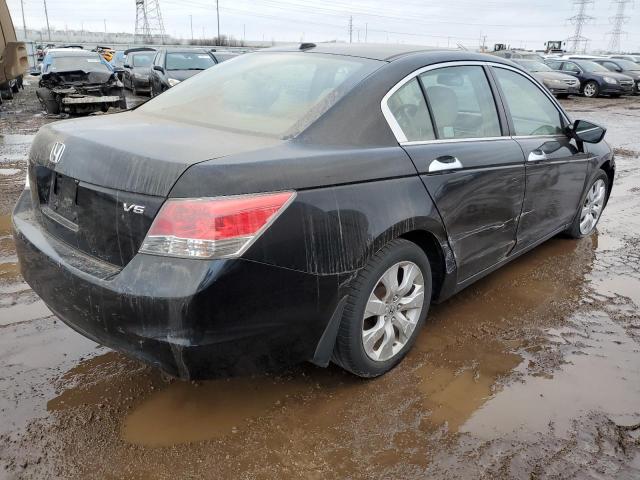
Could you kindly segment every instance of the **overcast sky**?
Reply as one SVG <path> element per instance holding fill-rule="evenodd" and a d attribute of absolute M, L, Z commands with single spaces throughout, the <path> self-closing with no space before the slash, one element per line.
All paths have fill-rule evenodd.
<path fill-rule="evenodd" d="M 353 16 L 353 41 L 384 42 L 454 47 L 458 43 L 474 48 L 478 47 L 481 36 L 486 36 L 486 44 L 506 43 L 514 47 L 541 49 L 546 40 L 563 40 L 573 34 L 573 27 L 567 19 L 576 13 L 572 0 L 530 0 L 526 1 L 488 0 L 445 0 L 441 1 L 399 0 L 394 2 L 379 0 L 336 1 L 328 0 L 219 0 L 221 33 L 249 40 L 312 41 L 349 40 L 349 16 Z M 135 0 L 80 1 L 74 0 L 46 0 L 51 28 L 103 31 L 105 22 L 109 32 L 133 32 L 135 27 Z M 187 38 L 191 37 L 190 14 L 193 19 L 193 34 L 195 38 L 216 36 L 215 0 L 159 0 L 166 32 L 175 37 Z M 611 30 L 610 18 L 616 13 L 611 0 L 596 0 L 586 12 L 595 18 L 585 26 L 583 35 L 590 39 L 589 49 L 607 48 L 609 40 L 607 32 Z M 622 49 L 629 51 L 640 51 L 640 3 L 634 7 L 629 3 L 626 14 L 630 17 L 624 29 L 629 33 L 621 38 Z M 42 0 L 23 0 L 27 28 L 43 28 L 46 24 Z M 7 0 L 16 28 L 22 28 L 21 0 Z"/>

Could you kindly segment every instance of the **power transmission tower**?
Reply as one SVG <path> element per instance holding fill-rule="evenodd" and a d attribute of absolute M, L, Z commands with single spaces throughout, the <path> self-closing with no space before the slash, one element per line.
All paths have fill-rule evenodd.
<path fill-rule="evenodd" d="M 569 50 L 575 53 L 580 51 L 585 52 L 589 39 L 582 35 L 584 25 L 588 22 L 594 19 L 594 17 L 587 15 L 586 12 L 587 6 L 593 4 L 595 0 L 573 0 L 573 4 L 578 6 L 578 13 L 568 19 L 575 27 L 573 36 L 569 37 L 567 41 L 569 44 Z"/>
<path fill-rule="evenodd" d="M 609 44 L 609 51 L 612 53 L 619 53 L 621 49 L 621 38 L 622 34 L 627 33 L 622 30 L 622 26 L 629 20 L 629 17 L 624 15 L 626 7 L 632 0 L 612 0 L 614 4 L 617 4 L 616 15 L 609 20 L 613 23 L 613 29 L 607 33 L 611 36 Z"/>
<path fill-rule="evenodd" d="M 159 4 L 159 0 L 135 0 L 136 8 L 136 16 L 135 43 L 159 43 L 164 44 L 165 40 L 165 31 Z"/>

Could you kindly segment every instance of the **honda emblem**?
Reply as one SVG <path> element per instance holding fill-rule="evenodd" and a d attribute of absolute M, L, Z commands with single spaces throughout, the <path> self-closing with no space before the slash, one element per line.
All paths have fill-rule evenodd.
<path fill-rule="evenodd" d="M 61 142 L 56 142 L 53 146 L 50 152 L 49 161 L 54 164 L 58 164 L 60 161 L 62 157 L 63 153 L 65 149 L 65 144 Z"/>

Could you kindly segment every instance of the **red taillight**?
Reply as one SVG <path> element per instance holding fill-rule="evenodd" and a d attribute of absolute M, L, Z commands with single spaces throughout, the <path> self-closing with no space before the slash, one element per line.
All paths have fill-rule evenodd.
<path fill-rule="evenodd" d="M 185 199 L 170 199 L 163 206 L 154 221 L 141 247 L 140 252 L 185 257 L 196 257 L 207 258 L 237 256 L 244 252 L 248 247 L 276 217 L 295 197 L 295 191 L 274 193 L 213 198 Z"/>

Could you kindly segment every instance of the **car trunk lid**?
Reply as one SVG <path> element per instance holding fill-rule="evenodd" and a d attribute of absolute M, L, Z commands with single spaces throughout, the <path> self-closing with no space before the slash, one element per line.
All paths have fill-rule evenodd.
<path fill-rule="evenodd" d="M 30 154 L 30 172 L 32 196 L 42 225 L 48 232 L 83 252 L 115 265 L 124 266 L 137 252 L 156 214 L 176 181 L 188 167 L 199 162 L 274 145 L 282 141 L 275 139 L 220 131 L 205 127 L 159 119 L 134 112 L 59 122 L 44 127 L 37 135 Z"/>

